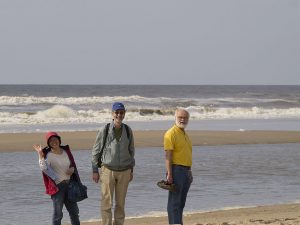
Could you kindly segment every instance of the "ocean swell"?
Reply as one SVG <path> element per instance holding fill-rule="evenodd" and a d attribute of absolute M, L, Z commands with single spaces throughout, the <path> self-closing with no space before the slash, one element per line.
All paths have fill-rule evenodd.
<path fill-rule="evenodd" d="M 111 112 L 110 108 L 104 108 L 100 110 L 90 109 L 76 109 L 75 107 L 63 105 L 55 105 L 44 110 L 40 110 L 36 112 L 14 112 L 0 111 L 0 120 L 1 124 L 27 124 L 72 123 L 102 123 L 111 120 Z M 300 118 L 300 108 L 273 108 L 251 107 L 247 108 L 239 107 L 232 107 L 222 108 L 211 106 L 190 106 L 185 108 L 190 112 L 191 120 L 212 119 L 274 119 L 279 118 L 283 119 L 288 118 Z M 133 121 L 170 120 L 174 120 L 174 113 L 175 107 L 166 107 L 162 108 L 154 107 L 129 107 L 126 113 L 126 121 Z"/>

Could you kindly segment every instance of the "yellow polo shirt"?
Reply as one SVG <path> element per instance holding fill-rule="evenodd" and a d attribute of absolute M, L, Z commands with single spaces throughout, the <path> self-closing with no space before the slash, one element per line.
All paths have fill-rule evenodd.
<path fill-rule="evenodd" d="M 173 152 L 173 158 L 172 164 L 176 164 L 186 166 L 192 166 L 192 144 L 187 134 L 181 129 L 175 125 L 167 131 L 164 136 L 164 148 L 165 150 L 169 150 Z"/>

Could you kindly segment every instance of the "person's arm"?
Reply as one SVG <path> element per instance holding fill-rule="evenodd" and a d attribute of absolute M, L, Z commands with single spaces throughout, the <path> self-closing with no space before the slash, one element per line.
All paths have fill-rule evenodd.
<path fill-rule="evenodd" d="M 39 164 L 40 168 L 42 171 L 43 172 L 53 180 L 56 181 L 57 179 L 57 177 L 54 171 L 51 166 L 48 165 L 47 159 L 45 159 L 42 146 L 40 145 L 35 144 L 33 147 L 38 154 L 39 158 Z"/>
<path fill-rule="evenodd" d="M 100 129 L 99 131 L 96 138 L 94 145 L 92 149 L 92 180 L 97 183 L 99 182 L 100 177 L 98 167 L 99 160 L 102 146 L 103 133 Z"/>
<path fill-rule="evenodd" d="M 132 164 L 130 179 L 131 182 L 133 179 L 133 169 L 135 165 L 135 157 L 134 159 L 135 153 L 134 138 L 132 130 L 130 128 L 130 139 L 129 148 L 129 152 L 131 156 L 133 161 Z"/>
<path fill-rule="evenodd" d="M 167 173 L 167 182 L 171 184 L 172 182 L 173 184 L 172 168 L 172 158 L 173 154 L 172 150 L 165 150 L 165 165 Z"/>
<path fill-rule="evenodd" d="M 34 149 L 37 153 L 39 157 L 39 160 L 43 160 L 44 158 L 44 154 L 42 149 L 42 145 L 38 144 L 34 144 L 33 147 Z"/>
<path fill-rule="evenodd" d="M 53 180 L 56 181 L 58 178 L 56 174 L 50 165 L 48 164 L 47 159 L 41 159 L 40 161 L 39 159 L 39 164 L 42 171 L 49 177 Z"/>

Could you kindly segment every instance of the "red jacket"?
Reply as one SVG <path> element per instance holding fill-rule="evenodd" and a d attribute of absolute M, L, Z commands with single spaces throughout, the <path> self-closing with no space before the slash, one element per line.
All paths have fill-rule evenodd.
<path fill-rule="evenodd" d="M 42 171 L 44 183 L 46 191 L 46 194 L 51 195 L 52 195 L 56 194 L 59 190 L 55 182 L 48 176 L 43 172 Z M 60 146 L 67 154 L 71 163 L 70 162 L 70 167 L 74 167 L 74 173 L 78 180 L 80 180 L 76 165 L 74 159 L 74 158 L 70 150 L 69 145 L 65 145 L 67 146 Z M 52 150 L 48 147 L 47 147 L 43 149 L 44 156 L 46 159 L 47 154 Z"/>

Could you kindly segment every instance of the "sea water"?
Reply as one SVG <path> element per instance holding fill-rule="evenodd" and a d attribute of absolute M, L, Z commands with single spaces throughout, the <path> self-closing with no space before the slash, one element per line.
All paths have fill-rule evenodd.
<path fill-rule="evenodd" d="M 208 211 L 218 209 L 296 202 L 300 202 L 300 180 L 300 144 L 269 144 L 265 145 L 240 145 L 193 147 L 193 172 L 194 180 L 187 197 L 185 212 L 191 212 Z M 42 225 L 51 223 L 52 203 L 50 197 L 45 194 L 40 170 L 38 164 L 38 156 L 33 152 L 16 152 L 12 153 L 0 153 L 0 225 Z M 167 192 L 157 187 L 156 182 L 165 178 L 164 159 L 164 152 L 162 148 L 137 148 L 136 153 L 136 166 L 134 172 L 134 178 L 129 187 L 126 204 L 126 217 L 133 217 L 149 215 L 155 216 L 166 215 Z M 74 155 L 82 181 L 88 188 L 88 194 L 89 198 L 79 203 L 81 221 L 100 219 L 100 186 L 91 181 L 91 151 L 73 151 Z M 64 222 L 69 223 L 68 212 L 64 209 Z"/>
<path fill-rule="evenodd" d="M 111 104 L 115 101 L 122 101 L 127 108 L 125 120 L 134 130 L 167 130 L 174 122 L 174 109 L 178 106 L 185 107 L 191 114 L 188 130 L 300 130 L 300 86 L 235 86 L 167 85 L 0 85 L 0 133 L 7 133 L 59 131 L 72 131 L 95 130 L 111 120 Z M 282 144 L 278 145 L 242 145 L 207 147 L 194 147 L 193 169 L 194 180 L 187 199 L 186 212 L 205 211 L 229 207 L 239 207 L 294 202 L 299 200 L 299 181 L 300 169 L 299 144 Z M 0 225 L 22 224 L 39 225 L 50 224 L 52 209 L 51 199 L 45 193 L 36 153 L 32 152 L 15 152 L 11 153 L 0 153 Z M 155 183 L 165 177 L 163 148 L 137 148 L 136 153 L 136 166 L 133 180 L 129 187 L 126 205 L 126 216 L 162 215 L 166 213 L 167 192 L 158 188 Z M 88 186 L 89 199 L 79 203 L 81 220 L 92 220 L 100 218 L 100 186 L 91 181 L 91 170 L 90 166 L 91 153 L 87 151 L 75 151 L 74 154 L 82 180 Z M 63 222 L 70 221 L 65 210 Z"/>
<path fill-rule="evenodd" d="M 127 108 L 125 122 L 130 124 L 133 129 L 148 129 L 155 130 L 168 128 L 170 123 L 174 118 L 174 109 L 179 106 L 184 107 L 191 113 L 189 129 L 224 130 L 274 129 L 295 130 L 299 129 L 300 123 L 300 86 L 257 86 L 187 85 L 0 85 L 0 121 L 1 125 L 0 132 L 4 133 L 11 132 L 42 132 L 50 130 L 63 131 L 94 130 L 111 120 L 111 106 L 114 101 L 122 101 Z"/>

